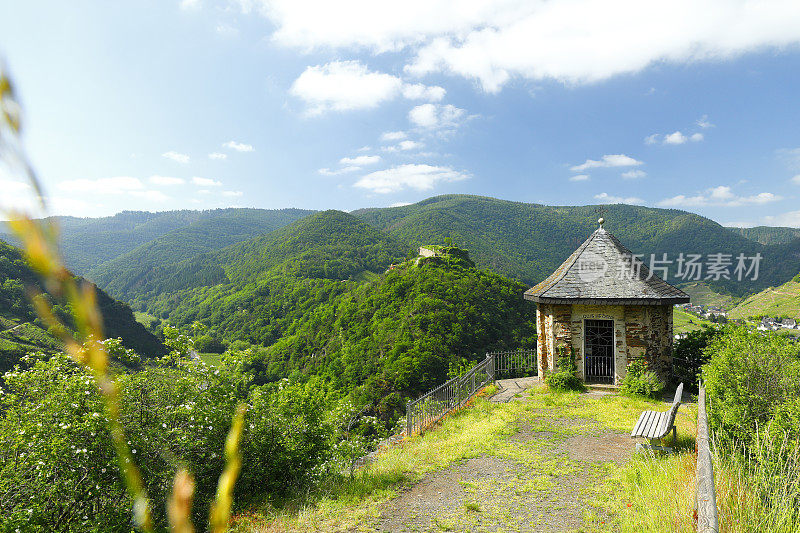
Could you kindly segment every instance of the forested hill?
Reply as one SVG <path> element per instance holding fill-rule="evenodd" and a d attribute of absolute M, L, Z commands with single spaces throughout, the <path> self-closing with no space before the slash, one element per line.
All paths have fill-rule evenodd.
<path fill-rule="evenodd" d="M 60 230 L 61 250 L 68 268 L 77 273 L 86 276 L 101 264 L 127 254 L 126 258 L 109 267 L 110 270 L 143 260 L 175 261 L 188 258 L 205 251 L 217 249 L 248 238 L 268 232 L 311 214 L 310 210 L 292 209 L 270 210 L 262 209 L 228 208 L 199 211 L 188 210 L 155 212 L 124 211 L 113 216 L 97 218 L 81 218 L 66 216 L 53 217 Z M 15 242 L 6 234 L 0 234 L 0 238 Z M 105 269 L 93 273 L 101 276 Z M 144 245 L 149 245 L 141 249 L 136 249 Z"/>
<path fill-rule="evenodd" d="M 728 227 L 729 230 L 756 242 L 767 245 L 778 244 L 786 244 L 796 239 L 800 238 L 800 228 L 760 226 L 746 228 Z"/>
<path fill-rule="evenodd" d="M 406 246 L 349 214 L 338 211 L 327 211 L 312 215 L 276 231 L 173 266 L 169 273 L 153 277 L 150 283 L 128 288 L 135 304 L 145 307 L 153 314 L 178 325 L 186 325 L 198 319 L 210 327 L 209 334 L 224 341 L 239 340 L 262 345 L 272 344 L 281 337 L 296 319 L 363 281 L 378 278 L 390 264 L 402 261 L 409 251 Z"/>
<path fill-rule="evenodd" d="M 27 294 L 27 287 L 41 288 L 40 279 L 26 264 L 20 250 L 0 240 L 0 374 L 11 367 L 22 355 L 31 350 L 55 351 L 61 348 L 60 343 L 46 331 L 45 326 L 37 319 Z M 97 294 L 98 305 L 102 313 L 106 337 L 121 337 L 126 346 L 133 349 L 143 356 L 155 356 L 165 354 L 165 349 L 161 342 L 136 321 L 129 306 L 111 298 L 104 292 L 98 289 Z M 69 324 L 71 313 L 64 307 L 56 304 L 53 311 Z"/>
<path fill-rule="evenodd" d="M 598 206 L 551 206 L 513 202 L 484 197 L 461 195 L 445 195 L 431 198 L 415 204 L 391 208 L 363 209 L 352 213 L 370 224 L 411 245 L 419 245 L 450 238 L 455 245 L 468 249 L 477 264 L 533 284 L 548 276 L 597 226 Z M 718 290 L 725 290 L 741 295 L 785 282 L 796 274 L 800 260 L 800 239 L 787 244 L 765 246 L 737 234 L 707 218 L 681 210 L 652 208 L 619 204 L 602 206 L 607 228 L 636 254 L 666 253 L 674 260 L 680 252 L 706 254 L 715 252 L 752 255 L 759 252 L 763 255 L 759 280 L 753 283 L 739 284 L 723 280 L 715 285 Z"/>
<path fill-rule="evenodd" d="M 220 250 L 202 254 L 185 261 L 152 267 L 140 272 L 133 268 L 116 273 L 104 287 L 114 296 L 130 302 L 149 305 L 156 298 L 163 300 L 167 294 L 194 288 L 228 284 L 238 287 L 258 280 L 268 274 L 285 274 L 297 278 L 339 280 L 355 279 L 382 272 L 392 263 L 403 259 L 408 251 L 407 247 L 385 233 L 346 213 L 338 211 L 326 211 L 313 214 L 271 233 L 243 241 Z"/>
<path fill-rule="evenodd" d="M 310 215 L 312 211 L 296 209 L 270 210 L 251 209 L 222 209 L 200 212 L 204 217 L 185 226 L 174 229 L 163 235 L 92 268 L 85 276 L 116 296 L 127 300 L 134 296 L 127 289 L 155 280 L 164 274 L 163 266 L 170 265 L 273 231 Z M 172 212 L 171 217 L 179 222 L 184 211 Z M 218 277 L 212 276 L 205 281 L 219 281 Z M 68 242 L 70 237 L 64 236 L 64 243 Z M 66 254 L 70 246 L 65 246 Z"/>

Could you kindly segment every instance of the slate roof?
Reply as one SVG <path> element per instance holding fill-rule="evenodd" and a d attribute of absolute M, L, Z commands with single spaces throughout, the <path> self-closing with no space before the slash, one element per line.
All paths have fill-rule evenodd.
<path fill-rule="evenodd" d="M 688 295 L 655 275 L 650 276 L 649 269 L 637 258 L 615 237 L 601 226 L 554 272 L 542 282 L 525 292 L 524 298 L 535 302 L 561 304 L 612 304 L 645 305 L 688 303 L 690 299 Z"/>

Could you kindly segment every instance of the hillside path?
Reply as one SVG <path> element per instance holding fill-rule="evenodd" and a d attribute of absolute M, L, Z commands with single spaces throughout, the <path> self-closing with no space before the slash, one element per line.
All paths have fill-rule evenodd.
<path fill-rule="evenodd" d="M 606 519 L 610 518 L 588 503 L 593 493 L 608 475 L 630 458 L 635 444 L 628 434 L 605 427 L 589 416 L 561 416 L 552 409 L 533 408 L 521 411 L 514 431 L 494 452 L 460 462 L 448 468 L 430 473 L 419 482 L 407 488 L 386 505 L 379 519 L 370 526 L 373 531 L 390 532 L 415 532 L 452 531 L 475 532 L 515 531 L 524 532 L 607 531 Z M 531 387 L 539 383 L 535 378 L 498 381 L 500 391 L 490 400 L 497 403 L 528 402 Z M 585 397 L 598 397 L 604 393 L 586 393 Z"/>

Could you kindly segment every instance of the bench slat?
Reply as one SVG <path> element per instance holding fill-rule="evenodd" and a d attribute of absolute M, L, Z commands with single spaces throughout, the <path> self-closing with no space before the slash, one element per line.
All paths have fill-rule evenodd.
<path fill-rule="evenodd" d="M 650 428 L 650 431 L 648 437 L 649 439 L 659 438 L 662 427 L 662 425 L 666 418 L 665 413 L 659 412 Z"/>
<path fill-rule="evenodd" d="M 651 411 L 647 410 L 642 415 L 642 419 L 643 417 L 642 423 L 637 432 L 636 436 L 642 436 L 646 435 L 649 429 L 651 423 L 656 413 L 655 411 Z"/>
<path fill-rule="evenodd" d="M 631 437 L 635 437 L 638 436 L 641 429 L 648 415 L 648 411 L 643 411 L 640 416 L 631 433 Z"/>
<path fill-rule="evenodd" d="M 659 439 L 665 437 L 673 428 L 676 415 L 682 399 L 683 383 L 680 383 L 676 391 L 673 403 L 668 410 L 663 412 L 655 411 L 646 411 L 642 412 L 631 433 L 631 437 L 642 437 L 650 439 Z"/>

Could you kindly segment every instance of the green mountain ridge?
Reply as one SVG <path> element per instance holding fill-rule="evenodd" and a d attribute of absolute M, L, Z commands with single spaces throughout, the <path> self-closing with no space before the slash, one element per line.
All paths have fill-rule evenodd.
<path fill-rule="evenodd" d="M 265 234 L 310 215 L 313 211 L 294 209 L 271 210 L 249 209 L 226 209 L 214 211 L 212 216 L 194 222 L 187 226 L 175 229 L 128 252 L 94 267 L 85 275 L 113 295 L 126 300 L 133 299 L 139 291 L 152 292 L 151 286 L 157 285 L 160 278 L 172 276 L 173 266 L 227 246 Z M 211 284 L 225 281 L 224 274 L 218 270 L 200 275 L 200 282 L 193 279 L 191 283 Z M 188 287 L 173 280 L 167 284 L 174 290 Z M 179 269 L 178 277 L 185 274 L 184 269 Z"/>
<path fill-rule="evenodd" d="M 27 265 L 20 250 L 0 240 L 0 315 L 0 374 L 11 368 L 26 352 L 40 350 L 51 353 L 63 349 L 61 343 L 51 335 L 36 317 L 32 306 L 28 299 L 28 288 L 42 289 L 41 280 Z M 108 338 L 121 337 L 126 346 L 145 356 L 155 356 L 162 355 L 167 351 L 162 343 L 135 320 L 133 313 L 128 305 L 113 299 L 100 289 L 96 289 L 97 303 L 102 316 L 105 334 Z M 68 322 L 69 310 L 63 306 L 56 304 L 53 309 L 55 313 Z"/>
<path fill-rule="evenodd" d="M 476 196 L 447 195 L 434 197 L 415 204 L 391 208 L 362 209 L 352 213 L 374 226 L 414 246 L 451 239 L 455 245 L 469 249 L 475 263 L 521 280 L 531 285 L 541 281 L 563 262 L 597 227 L 598 210 L 602 209 L 606 229 L 610 231 L 635 253 L 642 254 L 646 263 L 653 252 L 659 259 L 664 252 L 674 262 L 680 253 L 698 253 L 704 256 L 711 253 L 763 255 L 759 280 L 742 284 L 723 279 L 712 283 L 718 291 L 743 295 L 789 279 L 795 274 L 800 263 L 800 240 L 786 244 L 767 246 L 752 241 L 702 216 L 681 210 L 653 208 L 620 204 L 597 206 L 549 206 L 508 201 Z M 669 282 L 676 284 L 683 280 L 673 278 Z"/>
<path fill-rule="evenodd" d="M 726 227 L 731 231 L 759 243 L 767 245 L 778 244 L 786 244 L 800 237 L 800 228 L 761 226 L 747 228 L 733 227 Z"/>
<path fill-rule="evenodd" d="M 196 320 L 207 323 L 218 338 L 268 345 L 278 340 L 294 320 L 335 296 L 346 291 L 366 277 L 377 277 L 391 263 L 401 261 L 408 254 L 406 246 L 349 214 L 338 211 L 327 211 L 314 214 L 271 233 L 177 264 L 167 280 L 183 281 L 183 286 L 169 285 L 151 286 L 152 299 L 133 300 L 135 305 L 145 308 L 151 313 L 179 325 L 186 325 Z"/>

